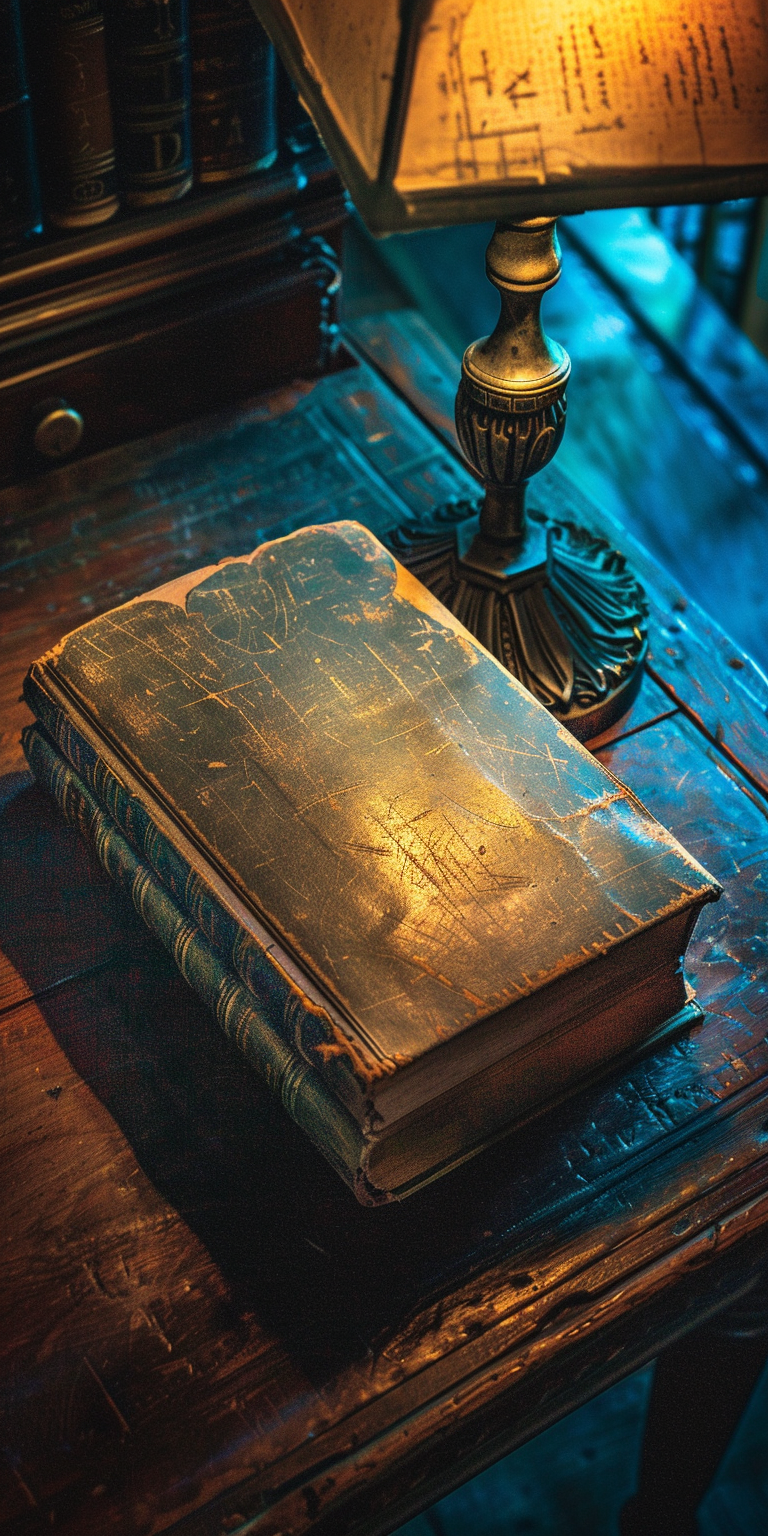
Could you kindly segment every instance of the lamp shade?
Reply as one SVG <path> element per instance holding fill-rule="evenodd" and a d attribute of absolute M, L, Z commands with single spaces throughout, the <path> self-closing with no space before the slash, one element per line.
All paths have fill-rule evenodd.
<path fill-rule="evenodd" d="M 375 233 L 493 218 L 560 214 L 595 207 L 723 199 L 768 191 L 768 22 L 765 0 L 252 0 L 253 7 L 275 42 L 358 208 Z"/>

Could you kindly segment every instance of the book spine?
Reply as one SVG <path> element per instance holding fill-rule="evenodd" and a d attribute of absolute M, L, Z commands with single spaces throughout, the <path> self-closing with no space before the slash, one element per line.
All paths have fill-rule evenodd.
<path fill-rule="evenodd" d="M 41 56 L 40 121 L 45 176 L 46 210 L 52 223 L 64 229 L 97 225 L 113 217 L 119 205 L 111 107 L 107 71 L 102 0 L 41 0 L 32 25 Z"/>
<path fill-rule="evenodd" d="M 41 207 L 33 131 L 18 0 L 0 0 L 0 251 L 13 248 L 41 230 Z"/>
<path fill-rule="evenodd" d="M 317 1052 L 330 1088 L 348 1103 L 359 1100 L 360 1089 L 349 1068 L 347 1056 L 334 1048 L 334 1028 L 326 1012 L 303 995 L 295 981 L 289 978 L 270 951 L 250 937 L 220 903 L 200 875 L 157 826 L 140 801 L 127 788 L 40 685 L 34 666 L 23 685 L 27 702 L 47 734 L 94 797 L 199 930 L 224 963 L 268 1009 L 273 1028 L 279 1032 L 292 1051 L 299 1051 L 311 1059 Z"/>
<path fill-rule="evenodd" d="M 298 156 L 318 147 L 318 137 L 311 119 L 301 104 L 297 87 L 279 57 L 276 60 L 276 110 L 279 141 L 284 144 L 290 155 Z"/>
<path fill-rule="evenodd" d="M 200 184 L 223 182 L 261 171 L 271 166 L 277 157 L 276 74 L 274 49 L 246 0 L 190 0 L 190 17 L 192 64 L 192 120 L 195 173 Z"/>
<path fill-rule="evenodd" d="M 189 37 L 187 0 L 107 0 L 107 33 L 122 186 L 128 205 L 137 208 L 169 203 L 183 197 L 192 186 Z"/>
<path fill-rule="evenodd" d="M 145 861 L 140 858 L 73 769 L 36 725 L 25 728 L 22 739 L 26 758 L 36 779 L 54 796 L 68 823 L 77 828 L 93 847 L 105 871 L 128 894 L 140 916 L 170 954 L 187 982 L 215 1015 L 217 1022 L 320 1152 L 352 1188 L 363 1203 L 374 1203 L 374 1196 L 359 1168 L 365 1141 L 353 1119 L 329 1091 L 317 1072 L 283 1041 L 273 1029 L 267 1012 L 225 967 L 190 918 L 179 908 Z"/>

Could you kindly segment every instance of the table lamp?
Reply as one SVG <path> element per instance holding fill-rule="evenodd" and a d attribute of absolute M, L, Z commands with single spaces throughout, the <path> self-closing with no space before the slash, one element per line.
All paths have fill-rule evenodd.
<path fill-rule="evenodd" d="M 625 713 L 637 689 L 647 642 L 645 596 L 622 556 L 604 540 L 557 517 L 557 507 L 525 515 L 526 482 L 552 459 L 563 436 L 570 362 L 563 348 L 544 334 L 540 317 L 541 297 L 560 275 L 556 216 L 606 206 L 715 201 L 768 191 L 768 22 L 764 0 L 251 0 L 288 68 L 361 214 L 374 234 L 497 219 L 485 268 L 502 299 L 495 332 L 466 349 L 456 403 L 456 425 L 461 446 L 485 489 L 482 500 L 439 507 L 429 518 L 394 530 L 389 546 L 499 659 L 581 740 L 592 739 Z"/>

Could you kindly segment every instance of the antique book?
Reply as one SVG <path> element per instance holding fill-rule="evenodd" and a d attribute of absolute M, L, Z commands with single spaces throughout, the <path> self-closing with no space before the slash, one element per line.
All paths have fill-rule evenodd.
<path fill-rule="evenodd" d="M 227 181 L 270 168 L 277 156 L 276 72 L 274 51 L 247 0 L 190 0 L 190 26 L 192 69 L 192 128 L 195 175 L 200 184 Z"/>
<path fill-rule="evenodd" d="M 184 977 L 212 1011 L 219 1024 L 334 1167 L 348 1182 L 361 1161 L 361 1130 L 340 1099 L 328 1089 L 322 1076 L 299 1055 L 273 1022 L 285 1012 L 288 999 L 279 988 L 270 987 L 270 966 L 262 959 L 257 990 L 253 993 L 223 962 L 210 941 L 122 834 L 65 758 L 59 754 L 41 729 L 27 727 L 23 736 L 25 752 L 38 780 L 53 794 L 68 822 L 77 827 L 95 848 L 105 869 L 130 897 L 147 924 L 172 955 Z M 364 1203 L 371 1203 L 363 1185 L 358 1192 Z"/>
<path fill-rule="evenodd" d="M 33 75 L 33 107 L 40 149 L 45 211 L 52 223 L 63 228 L 91 227 L 112 218 L 119 206 L 113 124 L 105 48 L 103 0 L 80 0 L 76 5 L 62 0 L 40 0 L 33 5 L 27 4 L 25 14 L 28 31 L 28 56 Z"/>
<path fill-rule="evenodd" d="M 189 31 L 187 0 L 111 0 L 107 7 L 107 39 L 121 182 L 128 206 L 142 208 L 175 201 L 184 196 L 192 186 Z"/>
<path fill-rule="evenodd" d="M 606 770 L 556 722 L 363 527 L 343 523 L 307 529 L 261 546 L 251 555 L 190 574 L 83 625 L 31 669 L 25 693 L 38 722 L 25 739 L 31 766 L 81 828 L 224 1026 L 364 1203 L 401 1197 L 465 1159 L 531 1113 L 699 1015 L 684 978 L 682 958 L 701 905 L 719 895 L 719 886 Z"/>
<path fill-rule="evenodd" d="M 42 230 L 39 185 L 19 7 L 19 0 L 0 0 L 0 251 L 11 249 Z"/>

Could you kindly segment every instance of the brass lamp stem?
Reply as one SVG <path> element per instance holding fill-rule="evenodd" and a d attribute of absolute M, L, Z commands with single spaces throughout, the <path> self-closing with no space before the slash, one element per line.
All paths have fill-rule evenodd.
<path fill-rule="evenodd" d="M 524 481 L 508 487 L 498 487 L 486 484 L 484 497 L 481 505 L 479 529 L 486 542 L 514 554 L 519 552 L 527 529 L 525 507 L 527 485 Z"/>
<path fill-rule="evenodd" d="M 647 603 L 643 592 L 621 555 L 604 540 L 584 529 L 537 512 L 526 517 L 525 496 L 528 481 L 551 461 L 564 434 L 570 361 L 563 347 L 545 335 L 541 323 L 541 298 L 560 276 L 561 258 L 553 217 L 498 222 L 487 251 L 486 270 L 501 298 L 501 313 L 493 333 L 466 348 L 456 403 L 456 425 L 461 448 L 485 487 L 481 505 L 466 500 L 435 509 L 426 521 L 404 523 L 389 536 L 390 547 L 490 651 L 575 734 L 585 741 L 594 737 L 626 711 L 639 685 L 647 641 Z"/>
<path fill-rule="evenodd" d="M 565 392 L 571 364 L 565 349 L 544 334 L 540 315 L 542 296 L 560 277 L 561 259 L 553 217 L 530 220 L 498 223 L 486 253 L 486 273 L 501 296 L 501 312 L 493 335 L 471 344 L 464 355 L 461 380 L 456 400 L 456 425 L 462 449 L 485 484 L 485 495 L 480 514 L 480 538 L 498 548 L 519 551 L 525 534 L 524 498 L 527 481 L 550 461 L 559 446 L 565 426 Z"/>

